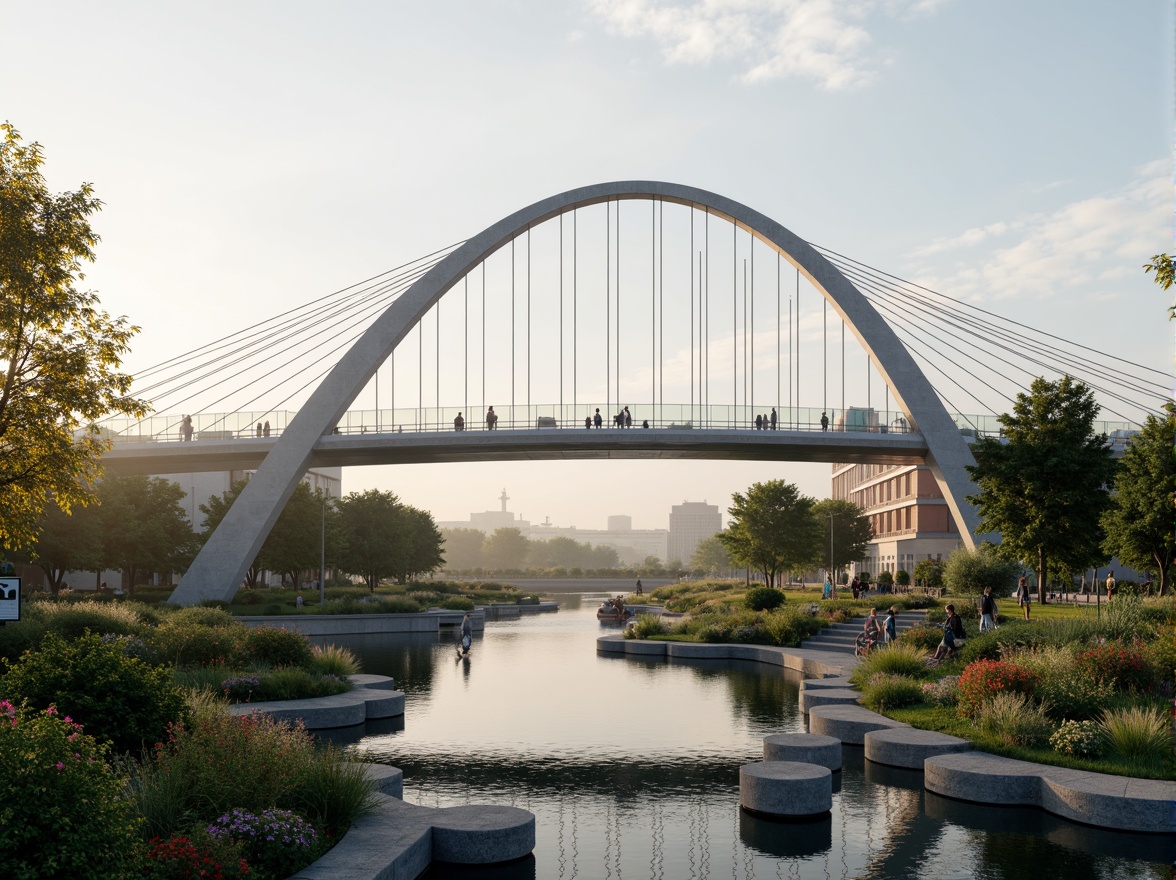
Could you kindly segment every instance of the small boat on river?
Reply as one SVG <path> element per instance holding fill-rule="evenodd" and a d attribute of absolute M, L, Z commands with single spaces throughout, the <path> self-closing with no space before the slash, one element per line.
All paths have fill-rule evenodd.
<path fill-rule="evenodd" d="M 619 623 L 631 619 L 634 615 L 633 611 L 623 605 L 618 606 L 615 600 L 607 600 L 602 602 L 597 611 L 597 619 L 604 622 L 612 622 Z"/>

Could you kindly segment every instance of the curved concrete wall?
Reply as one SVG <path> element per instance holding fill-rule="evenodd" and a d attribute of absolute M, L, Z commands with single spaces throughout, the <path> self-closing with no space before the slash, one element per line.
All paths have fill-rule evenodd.
<path fill-rule="evenodd" d="M 452 252 L 409 288 L 370 326 L 311 395 L 201 551 L 170 600 L 176 604 L 195 604 L 208 599 L 230 600 L 300 478 L 312 461 L 317 443 L 330 431 L 386 358 L 438 300 L 484 259 L 532 226 L 575 209 L 614 200 L 660 200 L 702 209 L 729 221 L 771 246 L 808 278 L 844 320 L 870 356 L 911 423 L 926 438 L 928 463 L 961 530 L 961 537 L 969 547 L 979 518 L 965 499 L 972 486 L 964 468 L 975 460 L 937 395 L 897 336 L 854 285 L 817 251 L 779 223 L 731 199 L 696 188 L 666 182 L 620 181 L 575 189 L 535 203 L 495 223 Z"/>

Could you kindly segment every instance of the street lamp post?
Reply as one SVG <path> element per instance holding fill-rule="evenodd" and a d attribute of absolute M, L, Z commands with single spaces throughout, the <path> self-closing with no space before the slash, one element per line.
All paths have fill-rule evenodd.
<path fill-rule="evenodd" d="M 834 525 L 834 514 L 829 513 L 830 531 L 830 564 L 829 569 L 830 583 L 834 584 L 834 537 L 833 531 Z M 834 590 L 837 588 L 834 586 Z"/>
<path fill-rule="evenodd" d="M 325 605 L 325 532 L 327 501 L 328 495 L 324 490 L 323 497 L 321 540 L 320 573 L 319 583 L 320 597 L 320 606 Z"/>

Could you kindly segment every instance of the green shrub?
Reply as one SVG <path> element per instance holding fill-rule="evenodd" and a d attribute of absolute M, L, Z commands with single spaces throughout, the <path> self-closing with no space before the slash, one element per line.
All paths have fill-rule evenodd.
<path fill-rule="evenodd" d="M 1176 682 L 1176 631 L 1170 630 L 1158 633 L 1145 649 L 1145 654 L 1152 669 L 1152 674 L 1157 681 L 1171 683 Z M 5 631 L 0 628 L 0 645 Z M 0 649 L 0 656 L 5 653 Z"/>
<path fill-rule="evenodd" d="M 901 569 L 894 574 L 894 583 L 900 586 L 909 586 L 911 582 L 910 574 L 906 571 Z"/>
<path fill-rule="evenodd" d="M 1102 735 L 1097 722 L 1087 720 L 1077 721 L 1076 720 L 1063 721 L 1056 731 L 1049 737 L 1049 745 L 1056 751 L 1079 758 L 1097 758 L 1102 752 Z"/>
<path fill-rule="evenodd" d="M 1000 558 L 990 545 L 981 545 L 974 549 L 960 548 L 950 554 L 944 563 L 942 575 L 943 583 L 949 593 L 960 596 L 979 595 L 985 587 L 991 586 L 997 597 L 1010 595 L 1021 571 L 1020 563 Z"/>
<path fill-rule="evenodd" d="M 373 807 L 373 786 L 367 781 L 362 765 L 352 764 L 334 748 L 316 748 L 302 727 L 258 714 L 233 717 L 215 696 L 205 692 L 192 697 L 191 720 L 172 729 L 170 737 L 136 768 L 129 788 L 138 809 L 146 820 L 145 833 L 166 838 L 185 829 L 195 821 L 210 822 L 235 807 L 255 812 L 273 808 L 294 810 L 325 829 L 336 840 L 358 817 Z"/>
<path fill-rule="evenodd" d="M 161 625 L 149 634 L 147 641 L 155 660 L 180 666 L 189 665 L 231 665 L 244 642 L 247 632 L 242 624 L 236 623 L 233 627 L 207 626 L 178 619 Z M 192 609 L 203 611 L 212 609 Z"/>
<path fill-rule="evenodd" d="M 245 642 L 245 655 L 251 663 L 280 667 L 286 666 L 297 667 L 309 666 L 311 659 L 311 651 L 310 644 L 306 636 L 297 630 L 274 627 L 263 626 L 249 629 Z"/>
<path fill-rule="evenodd" d="M 893 586 L 894 582 L 894 577 L 892 573 L 888 571 L 883 571 L 878 574 L 877 581 L 879 588 L 885 588 Z"/>
<path fill-rule="evenodd" d="M 974 722 L 981 731 L 988 736 L 1010 745 L 1035 746 L 1046 740 L 1054 729 L 1044 709 L 1025 694 L 1012 691 L 1000 691 L 992 694 L 974 711 Z"/>
<path fill-rule="evenodd" d="M 473 611 L 475 607 L 474 601 L 466 597 L 460 596 L 445 596 L 440 603 L 440 607 L 447 610 Z"/>
<path fill-rule="evenodd" d="M 637 615 L 635 623 L 624 630 L 624 638 L 646 639 L 663 636 L 668 632 L 668 628 L 657 615 L 642 613 Z"/>
<path fill-rule="evenodd" d="M 360 664 L 354 653 L 346 648 L 334 645 L 318 646 L 312 646 L 311 652 L 310 671 L 322 675 L 330 674 L 342 679 L 359 672 Z"/>
<path fill-rule="evenodd" d="M 939 644 L 943 636 L 942 628 L 925 625 L 916 625 L 898 634 L 896 645 L 912 647 L 923 653 L 934 650 Z"/>
<path fill-rule="evenodd" d="M 252 699 L 259 701 L 270 701 L 317 698 L 346 692 L 351 688 L 346 682 L 334 675 L 313 675 L 303 669 L 295 667 L 282 667 L 260 675 L 260 686 Z"/>
<path fill-rule="evenodd" d="M 905 676 L 923 677 L 927 669 L 924 653 L 921 649 L 898 643 L 870 652 L 854 669 L 851 675 L 851 682 L 860 687 L 866 685 L 874 676 L 880 673 Z"/>
<path fill-rule="evenodd" d="M 229 609 L 230 603 L 223 600 L 213 599 L 209 599 L 201 602 L 200 607 L 227 610 Z"/>
<path fill-rule="evenodd" d="M 1172 758 L 1172 743 L 1171 722 L 1166 713 L 1154 706 L 1135 706 L 1104 711 L 1098 723 L 1108 749 L 1121 757 L 1131 761 L 1145 763 L 1158 763 Z"/>
<path fill-rule="evenodd" d="M 750 589 L 743 599 L 747 608 L 754 611 L 762 611 L 776 609 L 786 601 L 783 591 L 770 587 L 765 586 Z"/>
<path fill-rule="evenodd" d="M 874 711 L 883 712 L 923 702 L 924 697 L 921 681 L 906 676 L 884 673 L 877 673 L 868 680 L 862 691 L 864 704 Z"/>
<path fill-rule="evenodd" d="M 959 676 L 946 676 L 934 682 L 927 682 L 922 685 L 923 697 L 924 701 L 940 706 L 951 706 L 957 704 L 959 691 Z"/>
<path fill-rule="evenodd" d="M 58 878 L 129 878 L 135 852 L 137 820 L 123 793 L 123 780 L 117 777 L 106 763 L 104 747 L 82 731 L 81 726 L 53 709 L 39 711 L 14 707 L 9 701 L 0 701 L 0 834 L 0 861 L 5 876 L 17 880 L 54 880 Z"/>
<path fill-rule="evenodd" d="M 15 702 L 25 699 L 33 708 L 46 709 L 55 704 L 58 711 L 71 716 L 84 726 L 89 735 L 111 743 L 116 752 L 138 752 L 142 745 L 162 741 L 170 724 L 184 718 L 185 704 L 183 693 L 172 683 L 169 670 L 127 655 L 117 641 L 106 643 L 97 635 L 87 634 L 69 643 L 55 634 L 48 634 L 38 649 L 25 654 L 4 677 L 2 687 L 6 696 Z"/>
<path fill-rule="evenodd" d="M 42 639 L 46 630 L 43 619 L 34 615 L 26 615 L 19 621 L 8 621 L 5 626 L 0 627 L 0 662 L 0 670 L 4 668 L 4 663 L 14 661 L 22 654 L 36 647 Z"/>
<path fill-rule="evenodd" d="M 241 625 L 224 607 L 218 606 L 212 607 L 196 606 L 184 608 L 176 611 L 172 617 L 172 623 L 215 628 L 234 628 Z"/>

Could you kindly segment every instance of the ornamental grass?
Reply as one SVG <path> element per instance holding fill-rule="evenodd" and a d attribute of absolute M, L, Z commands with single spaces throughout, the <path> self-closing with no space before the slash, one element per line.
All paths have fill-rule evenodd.
<path fill-rule="evenodd" d="M 1044 707 L 1025 694 L 1011 690 L 997 691 L 987 698 L 974 710 L 973 721 L 983 734 L 1009 745 L 1036 746 L 1046 741 L 1054 729 Z"/>
<path fill-rule="evenodd" d="M 862 689 L 863 703 L 872 710 L 882 712 L 921 703 L 924 699 L 922 682 L 907 676 L 882 672 L 873 675 Z"/>
<path fill-rule="evenodd" d="M 859 662 L 851 675 L 851 681 L 859 687 L 864 686 L 878 673 L 917 677 L 924 677 L 927 671 L 924 652 L 919 648 L 899 642 L 873 651 Z"/>
<path fill-rule="evenodd" d="M 1173 745 L 1171 720 L 1166 712 L 1155 706 L 1133 706 L 1104 711 L 1098 723 L 1109 751 L 1128 761 L 1149 764 L 1156 764 L 1172 760 Z"/>

